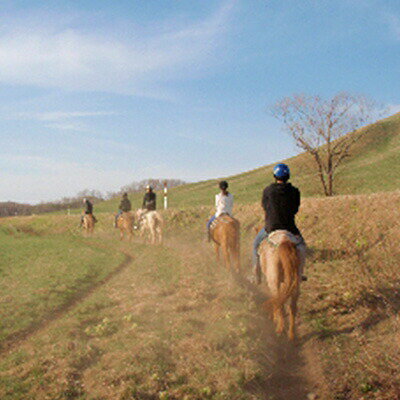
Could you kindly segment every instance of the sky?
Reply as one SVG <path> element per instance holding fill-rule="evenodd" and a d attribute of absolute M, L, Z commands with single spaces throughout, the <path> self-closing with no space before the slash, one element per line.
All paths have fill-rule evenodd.
<path fill-rule="evenodd" d="M 148 178 L 174 178 L 193 181 L 232 175 L 292 156 L 298 151 L 268 110 L 281 98 L 295 93 L 316 94 L 328 97 L 342 91 L 366 95 L 387 106 L 392 113 L 400 110 L 400 2 L 396 0 L 148 0 L 95 1 L 91 0 L 57 1 L 0 0 L 0 200 L 34 203 L 72 196 L 84 189 L 114 191 L 133 181 Z"/>

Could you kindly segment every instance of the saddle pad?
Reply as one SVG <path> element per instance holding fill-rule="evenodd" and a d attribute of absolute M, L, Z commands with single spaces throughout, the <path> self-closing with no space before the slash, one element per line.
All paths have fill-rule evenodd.
<path fill-rule="evenodd" d="M 278 230 L 271 232 L 267 238 L 266 239 L 268 242 L 274 246 L 278 246 L 281 242 L 288 239 L 297 246 L 303 244 L 304 244 L 304 242 L 303 238 L 299 235 L 295 235 L 288 231 L 284 230 Z"/>
<path fill-rule="evenodd" d="M 220 216 L 215 219 L 214 220 L 211 224 L 210 227 L 210 231 L 212 231 L 217 226 L 219 222 L 227 223 L 229 222 L 231 217 L 229 215 L 225 214 L 221 214 Z"/>

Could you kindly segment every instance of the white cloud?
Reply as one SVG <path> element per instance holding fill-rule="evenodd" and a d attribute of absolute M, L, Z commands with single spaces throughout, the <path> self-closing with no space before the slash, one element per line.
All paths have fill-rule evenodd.
<path fill-rule="evenodd" d="M 188 66 L 199 66 L 210 56 L 220 43 L 220 39 L 226 28 L 234 0 L 225 2 L 219 10 L 206 19 L 183 28 L 178 28 L 173 25 L 151 37 L 135 28 L 127 37 L 116 37 L 114 32 L 92 33 L 74 28 L 59 28 L 55 26 L 37 27 L 16 26 L 0 33 L 0 82 L 9 84 L 30 85 L 42 87 L 53 87 L 71 90 L 89 90 L 131 94 L 164 95 L 157 86 L 157 82 L 172 76 L 176 77 L 184 73 Z"/>
<path fill-rule="evenodd" d="M 400 112 L 400 104 L 391 104 L 387 106 L 387 113 L 388 115 L 392 115 Z"/>
<path fill-rule="evenodd" d="M 38 120 L 39 121 L 50 122 L 54 121 L 67 120 L 78 118 L 91 117 L 103 116 L 116 115 L 116 112 L 106 111 L 96 111 L 92 112 L 82 111 L 70 111 L 66 112 L 62 111 L 54 111 L 52 112 L 45 112 L 29 113 L 25 112 L 16 114 L 17 118 Z"/>

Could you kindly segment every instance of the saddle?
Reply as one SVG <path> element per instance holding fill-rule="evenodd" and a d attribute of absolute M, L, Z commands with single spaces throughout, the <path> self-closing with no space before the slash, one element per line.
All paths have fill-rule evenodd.
<path fill-rule="evenodd" d="M 220 222 L 224 223 L 228 223 L 229 222 L 228 218 L 232 218 L 229 214 L 225 213 L 223 213 L 212 222 L 210 226 L 210 232 L 213 231 L 218 224 Z"/>
<path fill-rule="evenodd" d="M 270 244 L 275 247 L 278 247 L 281 242 L 288 239 L 294 244 L 297 246 L 304 245 L 305 245 L 304 239 L 303 239 L 301 235 L 295 235 L 292 233 L 286 230 L 278 230 L 271 232 L 265 240 Z"/>

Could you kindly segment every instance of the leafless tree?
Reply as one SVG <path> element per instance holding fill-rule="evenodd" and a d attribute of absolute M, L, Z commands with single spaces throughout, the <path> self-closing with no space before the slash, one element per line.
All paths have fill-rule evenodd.
<path fill-rule="evenodd" d="M 284 98 L 275 104 L 272 108 L 272 114 L 283 122 L 285 128 L 295 141 L 296 146 L 310 154 L 313 158 L 318 168 L 318 173 L 325 196 L 333 196 L 333 185 L 336 170 L 343 160 L 351 155 L 350 151 L 353 145 L 360 139 L 364 132 L 361 127 L 374 121 L 378 117 L 379 108 L 375 102 L 365 96 L 348 94 L 350 93 L 337 93 L 333 98 L 325 99 L 318 96 L 295 95 Z"/>

